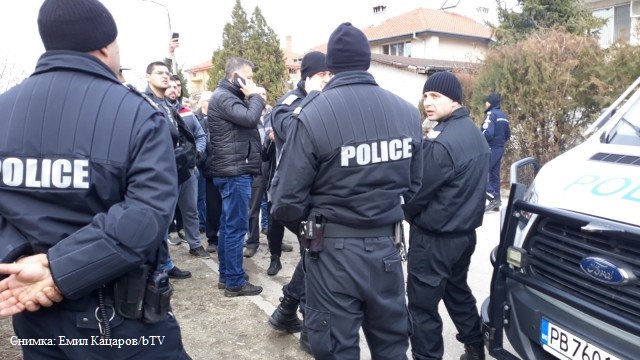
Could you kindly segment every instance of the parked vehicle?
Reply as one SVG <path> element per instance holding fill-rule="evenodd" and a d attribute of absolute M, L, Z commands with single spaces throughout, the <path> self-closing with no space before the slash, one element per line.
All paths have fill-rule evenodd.
<path fill-rule="evenodd" d="M 486 345 L 491 355 L 499 359 L 519 359 L 504 344 L 504 334 L 519 357 L 527 359 L 611 360 L 640 358 L 640 102 L 640 77 L 618 100 L 607 109 L 588 131 L 589 137 L 582 143 L 539 168 L 535 160 L 530 158 L 519 161 L 512 166 L 512 184 L 509 202 L 504 210 L 500 244 L 492 254 L 493 272 L 490 297 L 482 304 L 483 329 Z"/>

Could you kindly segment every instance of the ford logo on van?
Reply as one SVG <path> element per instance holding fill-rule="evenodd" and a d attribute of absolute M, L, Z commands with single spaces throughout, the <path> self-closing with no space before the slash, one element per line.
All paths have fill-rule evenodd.
<path fill-rule="evenodd" d="M 626 284 L 635 279 L 633 272 L 618 266 L 609 261 L 599 257 L 593 256 L 589 256 L 581 259 L 580 266 L 582 271 L 592 278 L 600 282 L 610 285 L 615 285 L 617 286 Z"/>

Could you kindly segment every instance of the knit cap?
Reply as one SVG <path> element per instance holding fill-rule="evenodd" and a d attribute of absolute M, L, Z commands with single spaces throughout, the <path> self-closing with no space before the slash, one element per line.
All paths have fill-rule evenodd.
<path fill-rule="evenodd" d="M 428 77 L 428 78 L 423 87 L 423 93 L 430 92 L 437 92 L 460 104 L 462 103 L 462 89 L 460 81 L 458 80 L 456 76 L 449 72 L 438 72 Z"/>
<path fill-rule="evenodd" d="M 501 95 L 498 93 L 492 93 L 487 96 L 484 99 L 485 102 L 489 102 L 491 105 L 492 106 L 500 105 L 501 99 Z"/>
<path fill-rule="evenodd" d="M 301 79 L 305 80 L 307 77 L 311 77 L 316 74 L 320 72 L 328 71 L 326 61 L 326 57 L 324 53 L 317 51 L 313 51 L 305 54 L 302 60 L 301 69 Z"/>
<path fill-rule="evenodd" d="M 37 21 L 42 42 L 46 50 L 68 50 L 82 52 L 88 52 L 106 47 L 116 39 L 118 33 L 116 23 L 107 8 L 100 2 L 96 0 L 45 0 L 40 9 Z"/>
<path fill-rule="evenodd" d="M 360 70 L 369 70 L 371 59 L 371 52 L 368 40 L 363 32 L 357 28 L 353 27 L 351 23 L 347 22 L 337 27 L 329 37 L 326 59 L 327 66 L 330 71 L 335 74 L 345 71 Z"/>

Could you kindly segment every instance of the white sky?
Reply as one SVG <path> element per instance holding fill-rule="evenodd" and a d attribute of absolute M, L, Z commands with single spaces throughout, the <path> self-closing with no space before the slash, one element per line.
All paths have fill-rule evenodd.
<path fill-rule="evenodd" d="M 145 0 L 101 0 L 112 13 L 118 26 L 122 65 L 133 68 L 133 73 L 141 75 L 149 62 L 164 59 L 170 35 L 166 7 L 170 15 L 172 31 L 180 33 L 180 47 L 176 53 L 178 64 L 186 69 L 209 59 L 215 49 L 221 45 L 223 26 L 231 20 L 231 12 L 236 0 L 153 0 L 165 7 Z M 495 7 L 495 0 L 328 0 L 315 1 L 294 0 L 241 0 L 249 19 L 255 7 L 259 6 L 268 24 L 277 34 L 283 45 L 287 35 L 293 35 L 293 50 L 302 53 L 313 47 L 326 42 L 331 32 L 342 22 L 349 21 L 360 28 L 374 23 L 371 7 L 387 3 L 387 12 L 395 15 L 420 7 L 440 8 L 445 2 L 452 6 L 458 3 L 457 10 L 464 12 L 483 3 L 491 7 Z M 23 68 L 26 76 L 32 71 L 38 58 L 44 51 L 37 28 L 37 16 L 42 0 L 12 0 L 9 11 L 0 12 L 0 29 L 4 39 L 3 49 L 0 53 L 0 61 L 8 58 L 11 63 Z M 3 3 L 6 10 L 8 5 Z"/>

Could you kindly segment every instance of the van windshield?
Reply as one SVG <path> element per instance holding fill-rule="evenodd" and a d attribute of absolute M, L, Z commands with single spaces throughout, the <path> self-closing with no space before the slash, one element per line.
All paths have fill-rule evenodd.
<path fill-rule="evenodd" d="M 640 102 L 636 102 L 625 114 L 623 114 L 620 120 L 607 137 L 608 141 L 607 142 L 611 144 L 640 146 Z"/>

